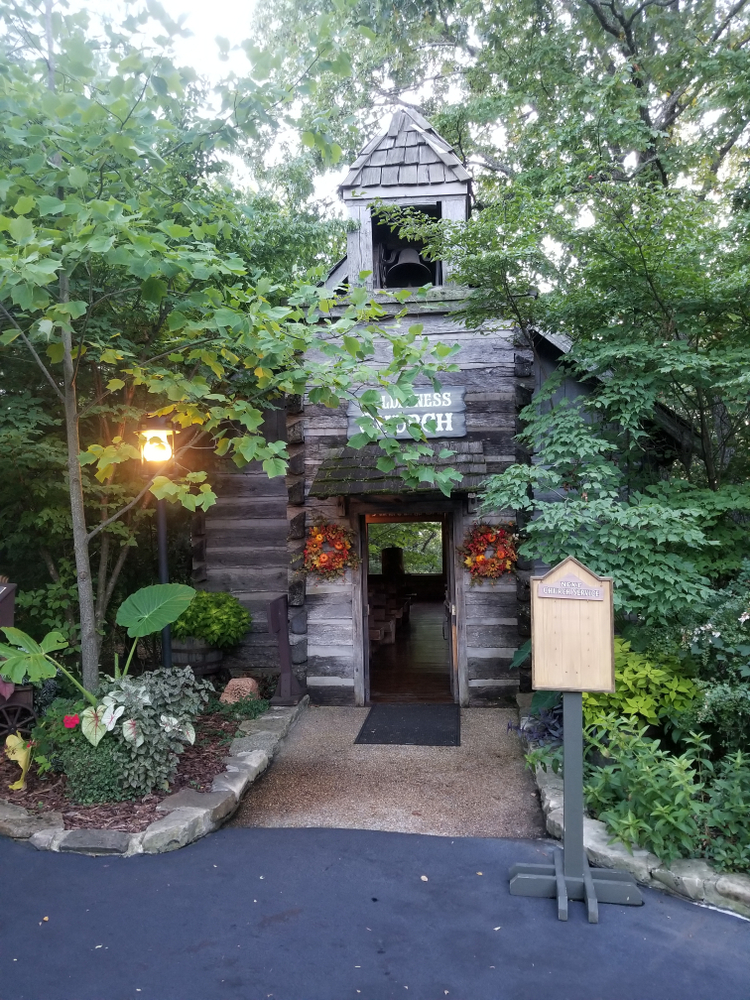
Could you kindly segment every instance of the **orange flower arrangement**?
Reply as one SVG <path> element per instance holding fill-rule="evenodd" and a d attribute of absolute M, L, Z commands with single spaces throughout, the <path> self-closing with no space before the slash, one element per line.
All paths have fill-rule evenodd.
<path fill-rule="evenodd" d="M 517 537 L 512 524 L 492 525 L 485 523 L 476 523 L 468 530 L 464 543 L 458 550 L 470 575 L 472 585 L 488 580 L 492 584 L 503 575 L 511 572 L 517 561 Z"/>
<path fill-rule="evenodd" d="M 319 523 L 310 527 L 304 551 L 304 571 L 322 579 L 336 579 L 343 576 L 347 568 L 358 565 L 359 559 L 353 550 L 354 534 L 350 529 L 335 523 Z"/>

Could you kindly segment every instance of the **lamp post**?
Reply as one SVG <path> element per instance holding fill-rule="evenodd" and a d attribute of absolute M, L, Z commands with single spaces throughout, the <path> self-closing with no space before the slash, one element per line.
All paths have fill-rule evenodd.
<path fill-rule="evenodd" d="M 141 441 L 141 457 L 143 463 L 164 466 L 174 455 L 174 431 L 164 417 L 154 417 L 141 423 L 139 434 Z M 167 543 L 166 500 L 162 498 L 156 501 L 159 583 L 165 584 L 169 582 Z M 172 668 L 171 629 L 168 624 L 162 631 L 162 659 L 164 668 Z"/>

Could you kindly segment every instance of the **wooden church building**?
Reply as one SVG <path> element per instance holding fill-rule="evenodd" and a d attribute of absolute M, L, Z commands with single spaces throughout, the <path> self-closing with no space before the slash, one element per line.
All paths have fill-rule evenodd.
<path fill-rule="evenodd" d="M 286 439 L 291 460 L 286 477 L 270 479 L 254 464 L 220 471 L 214 478 L 218 503 L 197 520 L 193 540 L 195 581 L 202 588 L 231 591 L 251 609 L 254 623 L 243 644 L 224 661 L 233 673 L 257 675 L 277 669 L 276 639 L 267 631 L 267 602 L 287 593 L 292 663 L 314 703 L 364 705 L 374 701 L 454 701 L 463 705 L 498 703 L 516 694 L 519 672 L 508 668 L 514 652 L 528 635 L 528 572 L 521 568 L 491 584 L 473 585 L 458 549 L 477 520 L 476 493 L 486 476 L 502 471 L 517 460 L 515 440 L 517 411 L 530 400 L 535 385 L 532 352 L 518 342 L 512 327 L 499 323 L 468 331 L 456 314 L 467 292 L 452 284 L 447 266 L 421 259 L 418 246 L 402 240 L 373 215 L 372 201 L 418 208 L 434 219 L 466 220 L 470 204 L 470 177 L 446 141 L 417 112 L 396 112 L 387 131 L 367 144 L 340 187 L 341 197 L 357 228 L 348 235 L 348 253 L 327 278 L 331 287 L 357 282 L 361 271 L 372 272 L 367 284 L 388 313 L 383 323 L 422 324 L 425 337 L 461 347 L 452 359 L 458 370 L 443 374 L 440 394 L 425 380 L 408 412 L 435 423 L 426 437 L 454 452 L 445 462 L 462 474 L 449 499 L 432 487 L 407 489 L 400 477 L 377 470 L 378 447 L 347 448 L 348 437 L 357 432 L 355 403 L 332 410 L 295 397 L 268 416 L 267 430 L 273 439 Z M 370 565 L 368 538 L 381 524 L 429 523 L 440 540 L 441 556 L 429 574 L 406 571 L 397 548 L 384 550 L 381 566 Z M 341 578 L 324 581 L 298 572 L 310 526 L 323 522 L 347 527 L 361 561 Z M 434 286 L 425 298 L 409 300 L 406 317 L 394 318 L 400 307 L 387 290 L 429 284 Z M 508 522 L 513 512 L 501 512 L 489 521 Z M 385 410 L 393 402 L 383 394 Z"/>

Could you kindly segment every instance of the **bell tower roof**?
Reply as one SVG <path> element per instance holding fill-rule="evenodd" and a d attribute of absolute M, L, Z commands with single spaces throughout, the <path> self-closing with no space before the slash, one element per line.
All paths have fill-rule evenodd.
<path fill-rule="evenodd" d="M 436 195 L 467 193 L 471 178 L 450 146 L 420 114 L 412 109 L 402 109 L 393 115 L 388 130 L 368 143 L 354 162 L 339 189 L 345 201 L 353 198 L 394 197 L 401 193 L 397 188 L 411 193 L 417 185 L 426 196 L 434 191 Z"/>

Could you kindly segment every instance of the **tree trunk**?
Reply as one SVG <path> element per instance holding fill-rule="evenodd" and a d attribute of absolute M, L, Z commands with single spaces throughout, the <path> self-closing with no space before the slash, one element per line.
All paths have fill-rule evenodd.
<path fill-rule="evenodd" d="M 63 349 L 64 397 L 68 480 L 71 508 L 73 539 L 79 597 L 83 686 L 94 692 L 98 686 L 99 666 L 99 636 L 96 628 L 94 596 L 90 564 L 89 543 L 79 456 L 80 450 L 78 410 L 71 331 L 63 329 L 62 334 Z M 68 301 L 67 276 L 60 276 L 60 300 Z"/>

